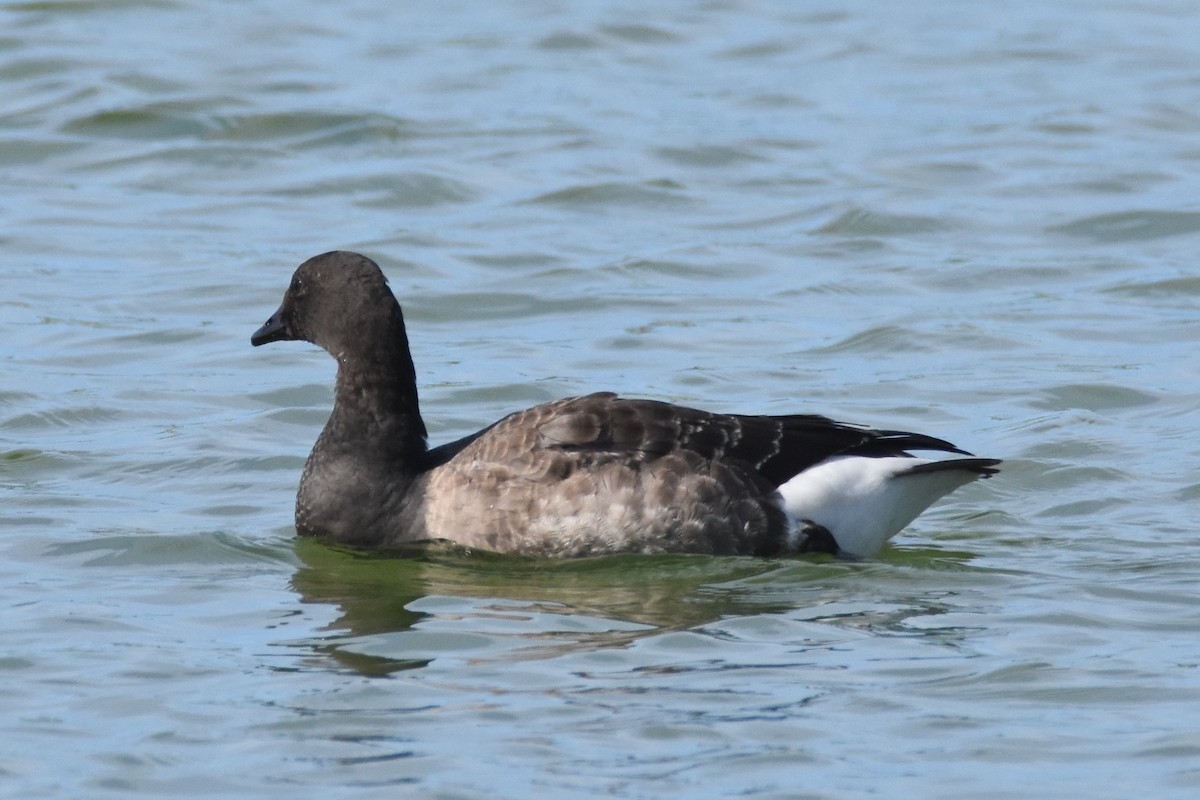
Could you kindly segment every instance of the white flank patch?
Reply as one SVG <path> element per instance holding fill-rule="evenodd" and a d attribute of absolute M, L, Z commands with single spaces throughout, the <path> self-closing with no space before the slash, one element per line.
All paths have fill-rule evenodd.
<path fill-rule="evenodd" d="M 910 470 L 935 460 L 900 456 L 890 457 L 836 456 L 825 460 L 793 477 L 778 489 L 784 500 L 784 506 L 793 523 L 791 546 L 795 546 L 805 520 L 827 528 L 843 553 L 861 557 L 872 556 L 893 536 L 905 527 L 934 502 L 951 491 L 980 477 L 977 471 L 951 468 L 913 474 Z"/>

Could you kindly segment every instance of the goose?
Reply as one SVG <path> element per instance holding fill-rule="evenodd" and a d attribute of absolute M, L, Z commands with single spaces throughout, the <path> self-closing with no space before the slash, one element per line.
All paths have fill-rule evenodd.
<path fill-rule="evenodd" d="M 297 534 L 355 547 L 387 549 L 430 540 L 447 540 L 467 548 L 543 557 L 578 557 L 625 553 L 687 553 L 770 556 L 814 551 L 861 558 L 872 556 L 935 501 L 959 487 L 996 473 L 1001 460 L 975 457 L 947 441 L 919 433 L 875 429 L 809 413 L 771 416 L 715 413 L 649 399 L 631 399 L 606 391 L 544 403 L 512 414 L 465 438 L 430 448 L 418 401 L 418 386 L 401 308 L 377 263 L 359 253 L 336 251 L 312 257 L 296 269 L 278 310 L 250 337 L 253 346 L 298 339 L 324 348 L 337 362 L 333 410 L 304 465 L 296 498 L 295 523 Z M 914 457 L 911 450 L 942 454 L 939 458 Z"/>

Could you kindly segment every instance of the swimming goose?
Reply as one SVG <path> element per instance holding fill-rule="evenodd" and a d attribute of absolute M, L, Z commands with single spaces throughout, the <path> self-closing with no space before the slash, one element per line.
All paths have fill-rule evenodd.
<path fill-rule="evenodd" d="M 511 414 L 477 433 L 430 450 L 418 403 L 417 383 L 401 309 L 376 263 L 353 252 L 331 252 L 309 259 L 296 270 L 279 309 L 250 338 L 254 346 L 282 340 L 304 340 L 326 349 L 338 362 L 333 411 L 303 468 L 294 515 L 298 534 L 343 544 L 382 548 L 441 538 L 473 548 L 540 556 L 588 556 L 628 552 L 772 555 L 816 551 L 870 557 L 937 499 L 959 487 L 997 472 L 998 459 L 976 458 L 943 440 L 916 433 L 873 429 L 814 415 L 765 416 L 718 414 L 656 401 L 599 393 L 550 402 Z M 913 457 L 909 449 L 965 455 L 942 460 Z"/>

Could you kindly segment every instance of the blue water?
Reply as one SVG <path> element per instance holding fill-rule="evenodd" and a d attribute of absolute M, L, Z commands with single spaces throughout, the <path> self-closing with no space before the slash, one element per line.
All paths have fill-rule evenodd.
<path fill-rule="evenodd" d="M 0 703 L 0 795 L 15 797 L 429 798 L 862 798 L 1193 797 L 1200 786 L 1200 598 L 1195 577 L 1200 335 L 1200 7 L 1185 2 L 868 4 L 503 2 L 486 4 L 44 0 L 0 4 Z M 295 540 L 290 514 L 301 465 L 330 408 L 333 361 L 309 345 L 248 346 L 301 260 L 331 248 L 359 249 L 381 262 L 405 308 L 433 443 L 450 440 L 530 403 L 601 388 L 735 412 L 807 412 L 938 435 L 1006 463 L 1004 474 L 953 494 L 872 561 L 621 558 L 554 564 L 436 551 L 422 562 L 339 551 Z"/>

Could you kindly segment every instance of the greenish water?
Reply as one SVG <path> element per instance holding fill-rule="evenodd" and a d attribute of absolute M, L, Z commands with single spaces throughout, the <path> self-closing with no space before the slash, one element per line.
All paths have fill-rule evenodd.
<path fill-rule="evenodd" d="M 239 2 L 0 3 L 0 629 L 0 795 L 15 797 L 657 797 L 854 798 L 1193 797 L 1200 784 L 1200 595 L 1196 588 L 1200 181 L 1200 10 L 1189 3 L 864 4 L 503 2 L 448 9 L 440 4 Z M 333 362 L 307 345 L 251 350 L 247 337 L 276 306 L 296 263 L 331 248 L 360 249 L 380 261 L 405 307 L 433 443 L 463 435 L 530 403 L 601 388 L 738 412 L 806 412 L 935 434 L 1008 464 L 1000 477 L 955 493 L 872 561 L 628 558 L 553 564 L 435 550 L 407 560 L 340 551 L 293 539 L 291 508 L 302 462 L 329 411 Z"/>

